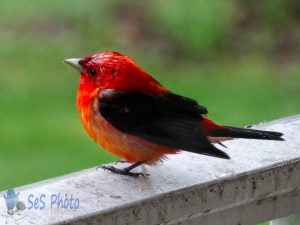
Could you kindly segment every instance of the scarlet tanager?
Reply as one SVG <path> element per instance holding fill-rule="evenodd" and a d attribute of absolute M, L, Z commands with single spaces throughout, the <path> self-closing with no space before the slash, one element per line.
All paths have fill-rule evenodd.
<path fill-rule="evenodd" d="M 91 138 L 105 149 L 129 162 L 131 166 L 121 169 L 111 166 L 101 167 L 115 173 L 137 177 L 144 174 L 131 172 L 132 169 L 142 164 L 150 165 L 165 158 L 167 154 L 175 154 L 181 150 L 226 159 L 230 159 L 227 154 L 215 147 L 212 143 L 218 143 L 222 141 L 234 138 L 277 140 L 283 140 L 282 133 L 278 132 L 239 128 L 219 125 L 205 117 L 208 112 L 206 107 L 199 105 L 195 100 L 172 93 L 141 68 L 129 57 L 116 52 L 105 51 L 101 53 L 93 54 L 84 58 L 74 58 L 63 61 L 80 71 L 80 82 L 77 94 L 77 106 L 83 126 Z"/>

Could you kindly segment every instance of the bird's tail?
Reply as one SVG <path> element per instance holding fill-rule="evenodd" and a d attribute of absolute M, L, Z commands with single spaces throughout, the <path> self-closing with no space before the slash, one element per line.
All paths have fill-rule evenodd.
<path fill-rule="evenodd" d="M 201 127 L 204 131 L 207 136 L 214 137 L 225 137 L 236 138 L 255 139 L 272 140 L 285 141 L 282 137 L 283 133 L 270 131 L 265 131 L 252 129 L 244 128 L 238 128 L 227 126 L 222 126 L 217 124 L 206 118 L 203 118 L 200 125 Z"/>

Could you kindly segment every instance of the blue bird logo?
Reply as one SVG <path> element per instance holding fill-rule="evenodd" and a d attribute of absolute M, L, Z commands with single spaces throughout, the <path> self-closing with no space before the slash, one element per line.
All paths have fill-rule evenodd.
<path fill-rule="evenodd" d="M 20 201 L 19 200 L 19 194 L 21 193 L 17 193 L 13 190 L 15 189 L 9 189 L 8 191 L 7 189 L 7 194 L 3 196 L 6 202 L 7 212 L 9 215 L 13 215 L 15 211 L 14 210 L 16 207 L 16 210 L 20 210 L 21 211 L 25 209 L 26 207 L 24 203 Z"/>

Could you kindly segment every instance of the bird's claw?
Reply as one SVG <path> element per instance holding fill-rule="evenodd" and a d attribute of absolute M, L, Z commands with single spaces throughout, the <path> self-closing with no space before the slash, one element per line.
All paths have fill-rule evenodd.
<path fill-rule="evenodd" d="M 127 161 L 125 160 L 118 160 L 114 163 L 116 164 L 121 163 L 127 163 Z"/>
<path fill-rule="evenodd" d="M 114 173 L 124 175 L 133 177 L 137 178 L 137 177 L 141 176 L 145 178 L 147 176 L 149 176 L 149 174 L 139 173 L 133 173 L 125 169 L 119 169 L 112 166 L 101 166 L 99 167 L 105 170 L 108 170 Z"/>

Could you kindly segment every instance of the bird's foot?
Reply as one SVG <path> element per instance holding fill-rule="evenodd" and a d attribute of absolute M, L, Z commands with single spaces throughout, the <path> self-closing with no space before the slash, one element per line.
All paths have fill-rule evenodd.
<path fill-rule="evenodd" d="M 116 164 L 121 163 L 127 163 L 127 161 L 125 160 L 118 160 L 114 163 Z"/>
<path fill-rule="evenodd" d="M 147 176 L 149 176 L 149 174 L 139 173 L 134 173 L 130 172 L 127 168 L 121 169 L 115 168 L 117 167 L 109 166 L 101 166 L 102 169 L 111 171 L 112 172 L 118 174 L 129 176 L 137 178 L 137 177 L 141 176 L 145 178 Z"/>

